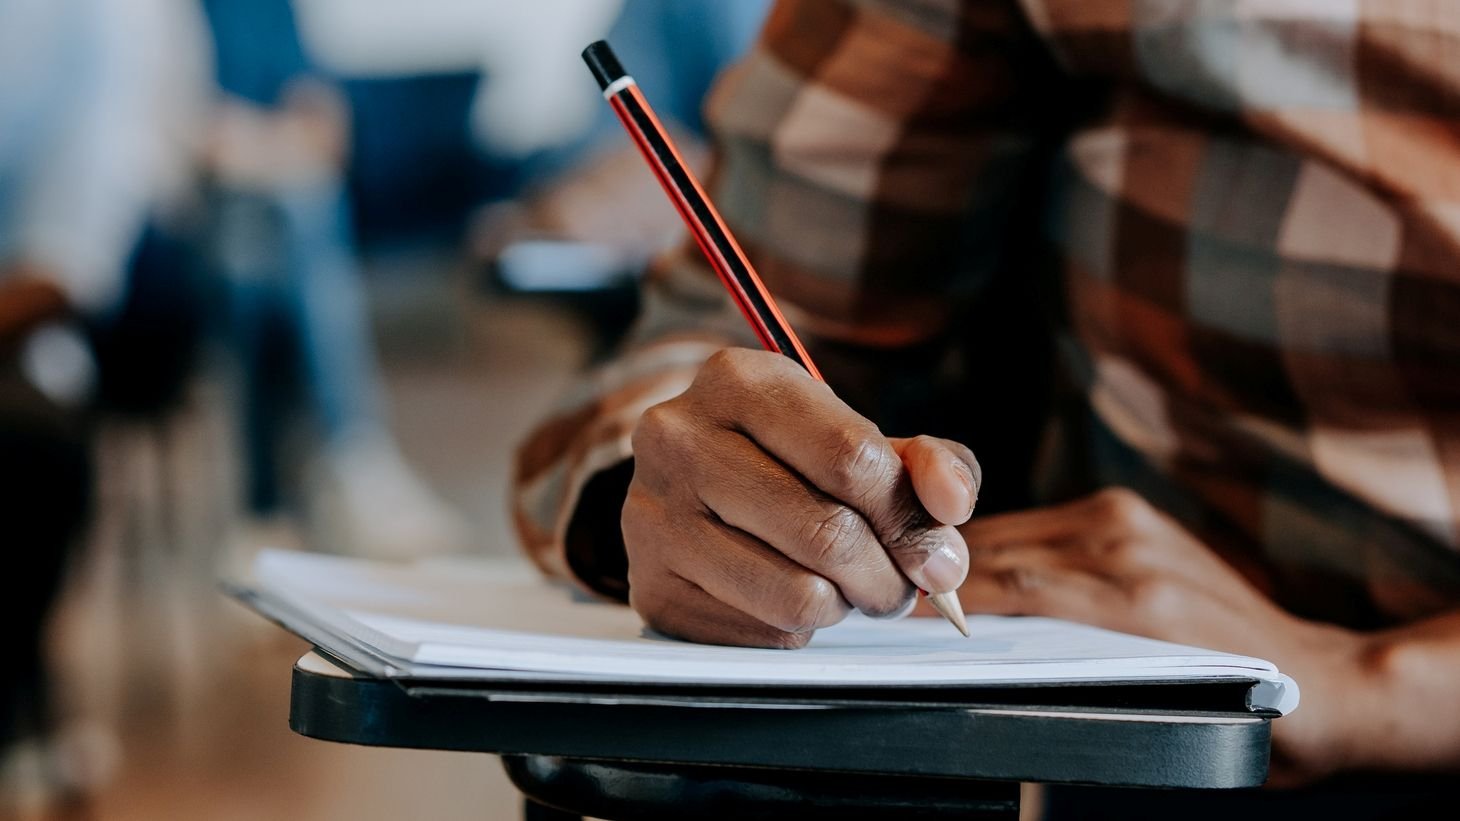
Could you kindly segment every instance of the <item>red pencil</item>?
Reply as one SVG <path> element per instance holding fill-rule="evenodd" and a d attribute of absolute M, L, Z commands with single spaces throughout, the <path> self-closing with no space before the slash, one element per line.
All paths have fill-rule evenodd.
<path fill-rule="evenodd" d="M 602 89 L 606 98 L 684 221 L 700 249 L 765 348 L 793 359 L 818 381 L 825 381 L 695 177 L 683 162 L 673 142 L 637 86 L 605 41 L 598 41 L 585 48 L 581 55 Z M 927 596 L 931 604 L 966 636 L 968 632 L 955 592 Z"/>
<path fill-rule="evenodd" d="M 673 143 L 632 77 L 625 71 L 606 42 L 599 40 L 586 48 L 582 56 L 602 88 L 605 97 L 625 127 L 683 219 L 700 248 L 766 350 L 782 353 L 798 363 L 820 382 L 821 375 L 691 171 L 686 167 Z"/>

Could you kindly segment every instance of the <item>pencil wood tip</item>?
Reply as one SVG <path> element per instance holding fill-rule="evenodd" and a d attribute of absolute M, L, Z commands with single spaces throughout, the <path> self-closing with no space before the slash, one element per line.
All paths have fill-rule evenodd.
<path fill-rule="evenodd" d="M 962 608 L 955 592 L 938 593 L 927 597 L 931 605 L 965 637 L 971 637 Z"/>

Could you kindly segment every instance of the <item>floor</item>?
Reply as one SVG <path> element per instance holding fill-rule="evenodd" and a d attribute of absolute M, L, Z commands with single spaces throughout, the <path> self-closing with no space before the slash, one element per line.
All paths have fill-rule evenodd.
<path fill-rule="evenodd" d="M 0 817 L 130 819 L 509 819 L 521 816 L 518 801 L 495 759 L 485 756 L 360 748 L 312 741 L 292 734 L 286 724 L 290 667 L 307 646 L 223 597 L 216 579 L 239 562 L 240 545 L 298 537 L 287 528 L 244 527 L 237 514 L 237 480 L 226 388 L 204 379 L 184 412 L 161 428 L 110 427 L 101 446 L 101 513 L 55 623 L 53 639 L 67 729 L 61 739 L 76 782 L 100 785 L 83 801 L 65 802 L 29 787 L 24 774 L 43 754 L 12 756 Z M 547 306 L 482 299 L 460 283 L 466 279 L 436 269 L 375 277 L 372 291 L 395 428 L 404 452 L 436 490 L 471 522 L 482 551 L 504 553 L 514 549 L 505 511 L 506 470 L 512 445 L 580 367 L 587 349 L 586 331 L 572 318 Z"/>

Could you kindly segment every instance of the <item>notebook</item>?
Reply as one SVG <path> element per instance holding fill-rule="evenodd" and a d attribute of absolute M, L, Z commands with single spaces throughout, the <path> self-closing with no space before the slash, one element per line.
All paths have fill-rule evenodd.
<path fill-rule="evenodd" d="M 569 587 L 545 581 L 522 562 L 498 559 L 443 559 L 397 564 L 269 549 L 257 556 L 251 581 L 233 585 L 235 596 L 290 630 L 365 671 L 397 679 L 678 684 L 812 688 L 979 687 L 1116 683 L 1250 681 L 1248 708 L 1285 714 L 1298 706 L 1298 685 L 1264 660 L 1174 644 L 1047 618 L 974 616 L 969 621 L 972 638 L 964 638 L 941 619 L 919 618 L 883 622 L 854 615 L 843 623 L 821 631 L 801 650 L 771 650 L 700 645 L 680 641 L 649 631 L 630 608 L 585 597 Z"/>

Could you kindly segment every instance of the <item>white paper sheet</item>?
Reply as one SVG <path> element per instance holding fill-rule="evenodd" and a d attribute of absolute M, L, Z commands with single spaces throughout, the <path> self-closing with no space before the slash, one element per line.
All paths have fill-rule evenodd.
<path fill-rule="evenodd" d="M 980 616 L 969 619 L 972 638 L 964 638 L 940 619 L 877 621 L 854 616 L 841 625 L 819 631 L 807 648 L 793 651 L 704 646 L 672 640 L 645 630 L 633 611 L 615 604 L 584 600 L 565 587 L 545 583 L 521 563 L 484 560 L 453 560 L 400 565 L 279 551 L 265 551 L 254 566 L 258 586 L 314 621 L 408 667 L 428 666 L 449 677 L 487 670 L 539 674 L 556 679 L 836 686 L 1050 683 L 1155 679 L 1193 680 L 1238 676 L 1262 680 L 1260 707 L 1287 712 L 1297 705 L 1297 686 L 1266 661 L 1137 637 L 1051 619 Z"/>

